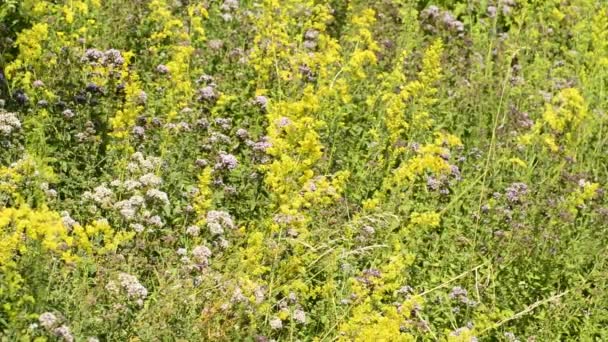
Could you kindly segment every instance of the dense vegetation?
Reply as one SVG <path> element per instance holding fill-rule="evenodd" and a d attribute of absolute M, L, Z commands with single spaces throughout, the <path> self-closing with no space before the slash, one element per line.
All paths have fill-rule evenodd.
<path fill-rule="evenodd" d="M 3 0 L 0 11 L 0 341 L 6 341 L 474 341 L 608 341 L 608 195 L 604 192 L 608 183 L 608 2 L 597 0 Z"/>

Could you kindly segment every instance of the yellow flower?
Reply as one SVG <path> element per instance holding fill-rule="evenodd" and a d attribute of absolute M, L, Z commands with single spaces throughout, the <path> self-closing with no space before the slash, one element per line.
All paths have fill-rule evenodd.
<path fill-rule="evenodd" d="M 432 212 L 425 212 L 423 213 L 413 212 L 410 218 L 410 222 L 411 226 L 415 227 L 426 228 L 437 228 L 440 224 L 440 217 L 438 213 Z"/>

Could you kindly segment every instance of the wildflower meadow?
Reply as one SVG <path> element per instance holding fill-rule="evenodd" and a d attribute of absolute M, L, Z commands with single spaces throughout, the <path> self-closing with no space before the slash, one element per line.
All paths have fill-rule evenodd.
<path fill-rule="evenodd" d="M 0 341 L 252 341 L 461 341 L 608 341 L 608 2 L 603 0 L 0 0 Z"/>

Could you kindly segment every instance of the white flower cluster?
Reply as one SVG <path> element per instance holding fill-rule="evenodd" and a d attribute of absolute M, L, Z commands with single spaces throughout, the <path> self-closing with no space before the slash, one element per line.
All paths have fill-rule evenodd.
<path fill-rule="evenodd" d="M 105 184 L 103 184 L 93 189 L 93 192 L 87 191 L 83 194 L 84 198 L 92 201 L 100 207 L 100 208 L 107 209 L 111 208 L 114 201 L 114 194 L 112 190 L 108 188 Z"/>
<path fill-rule="evenodd" d="M 120 294 L 122 289 L 124 293 L 129 300 L 134 300 L 136 304 L 140 306 L 143 305 L 143 301 L 147 298 L 148 294 L 147 288 L 143 286 L 136 277 L 132 275 L 127 273 L 121 272 L 118 276 L 118 284 L 114 281 L 110 281 L 106 286 L 106 290 L 116 295 Z"/>
<path fill-rule="evenodd" d="M 64 324 L 60 324 L 60 319 L 54 314 L 50 312 L 45 312 L 40 315 L 38 319 L 40 325 L 47 331 L 55 335 L 59 339 L 68 342 L 73 342 L 74 338 L 68 326 Z"/>
<path fill-rule="evenodd" d="M 213 235 L 222 235 L 225 228 L 234 229 L 234 223 L 232 218 L 228 212 L 222 211 L 218 211 L 212 210 L 207 213 L 206 219 L 206 223 L 209 230 Z"/>
<path fill-rule="evenodd" d="M 184 248 L 179 248 L 176 253 L 181 256 L 181 261 L 185 264 L 188 271 L 201 271 L 206 268 L 209 264 L 209 259 L 212 255 L 212 251 L 207 247 L 202 245 L 197 245 L 199 246 L 194 247 L 190 254 L 191 257 L 188 256 L 188 251 Z"/>
<path fill-rule="evenodd" d="M 7 136 L 13 135 L 12 133 L 21 129 L 21 123 L 16 114 L 11 112 L 7 112 L 1 109 L 0 110 L 0 135 Z"/>
<path fill-rule="evenodd" d="M 162 162 L 161 158 L 152 157 L 146 158 L 141 152 L 136 152 L 131 157 L 127 169 L 127 180 L 112 180 L 109 187 L 104 184 L 97 187 L 92 191 L 85 192 L 83 198 L 93 203 L 92 212 L 96 212 L 99 208 L 109 210 L 128 222 L 133 230 L 139 233 L 145 231 L 147 227 L 154 228 L 162 228 L 164 224 L 162 219 L 159 215 L 161 207 L 169 203 L 169 198 L 167 193 L 158 189 L 162 184 L 162 178 L 153 173 L 160 168 Z"/>

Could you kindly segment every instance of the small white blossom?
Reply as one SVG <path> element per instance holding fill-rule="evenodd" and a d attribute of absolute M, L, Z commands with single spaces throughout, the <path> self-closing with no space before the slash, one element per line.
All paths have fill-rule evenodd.
<path fill-rule="evenodd" d="M 162 182 L 161 178 L 152 173 L 148 173 L 143 175 L 139 178 L 139 182 L 145 186 L 155 187 L 159 186 Z"/>
<path fill-rule="evenodd" d="M 306 321 L 306 314 L 303 310 L 297 309 L 296 309 L 293 314 L 293 318 L 296 322 L 301 323 L 305 323 Z"/>
<path fill-rule="evenodd" d="M 146 192 L 146 196 L 151 199 L 167 204 L 169 202 L 168 197 L 166 193 L 157 189 L 151 189 Z"/>
<path fill-rule="evenodd" d="M 212 253 L 210 249 L 208 247 L 204 246 L 197 246 L 193 249 L 192 254 L 193 256 L 196 261 L 202 264 L 207 264 L 209 256 L 210 258 L 212 254 Z"/>
<path fill-rule="evenodd" d="M 139 233 L 143 232 L 145 228 L 144 227 L 142 224 L 136 223 L 129 226 L 136 232 Z"/>
<path fill-rule="evenodd" d="M 270 323 L 269 321 L 271 329 L 276 330 L 278 330 L 282 328 L 283 327 L 282 320 L 276 317 L 272 319 L 271 318 Z"/>
<path fill-rule="evenodd" d="M 144 299 L 147 297 L 148 293 L 147 289 L 143 286 L 135 276 L 125 273 L 121 273 L 118 275 L 118 279 L 122 288 L 126 291 L 127 297 L 130 299 Z"/>
<path fill-rule="evenodd" d="M 46 313 L 42 313 L 39 317 L 39 322 L 41 326 L 48 330 L 52 328 L 57 324 L 58 320 L 55 314 L 54 314 L 50 312 L 44 312 Z"/>
<path fill-rule="evenodd" d="M 199 235 L 200 233 L 200 228 L 197 226 L 193 225 L 188 227 L 187 226 L 186 233 L 187 234 L 194 237 Z"/>
<path fill-rule="evenodd" d="M 155 216 L 150 217 L 147 221 L 149 224 L 160 228 L 164 226 L 164 223 L 163 223 L 161 218 L 157 215 L 153 215 Z"/>
<path fill-rule="evenodd" d="M 73 342 L 74 338 L 68 326 L 64 325 L 61 326 L 54 329 L 54 334 L 63 339 L 64 341 L 69 342 Z"/>

